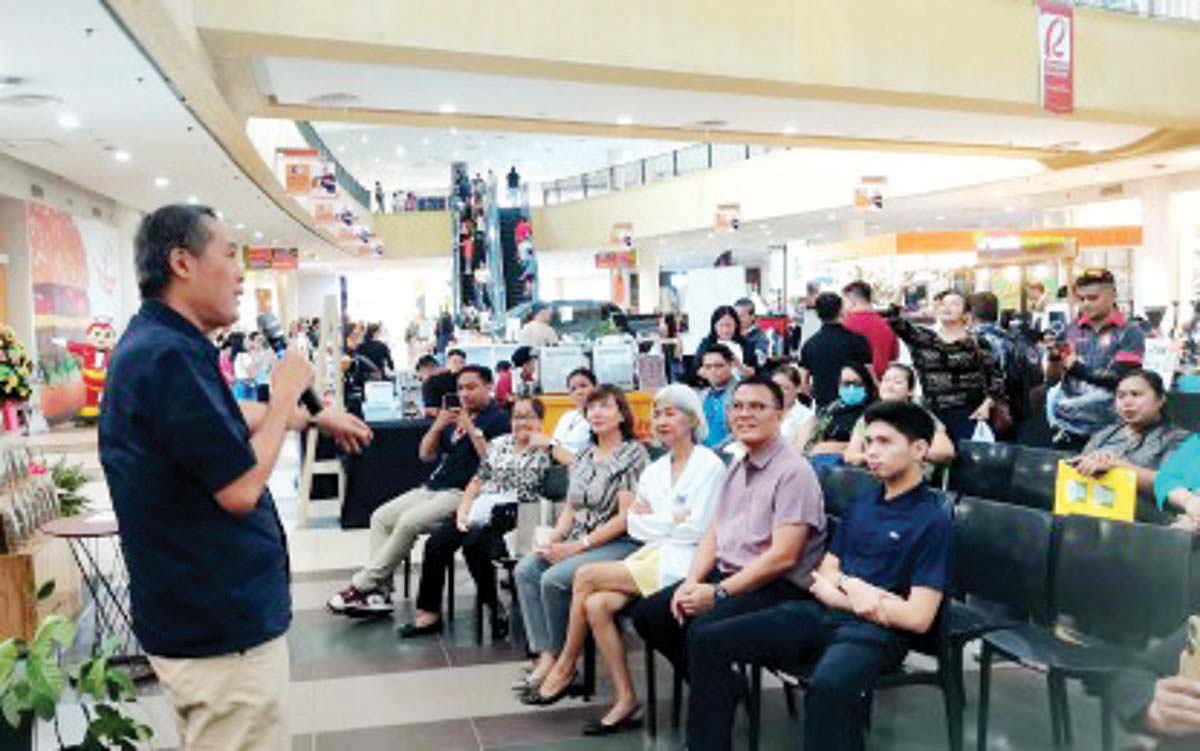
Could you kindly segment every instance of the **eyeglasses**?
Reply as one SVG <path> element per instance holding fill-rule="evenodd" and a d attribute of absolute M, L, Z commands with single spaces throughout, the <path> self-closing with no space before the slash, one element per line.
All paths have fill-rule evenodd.
<path fill-rule="evenodd" d="M 536 419 L 536 414 L 532 412 L 514 412 L 511 417 L 512 420 L 521 420 L 528 421 Z"/>
<path fill-rule="evenodd" d="M 746 402 L 734 400 L 730 407 L 731 411 L 735 413 L 744 412 L 749 412 L 753 414 L 761 414 L 773 409 L 776 405 L 758 401 L 752 402 Z"/>

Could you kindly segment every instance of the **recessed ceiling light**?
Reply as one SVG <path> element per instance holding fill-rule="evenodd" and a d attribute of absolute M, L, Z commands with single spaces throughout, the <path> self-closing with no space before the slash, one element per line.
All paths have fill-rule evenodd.
<path fill-rule="evenodd" d="M 939 215 L 936 217 L 937 221 L 941 222 L 946 220 L 946 216 L 944 215 Z"/>
<path fill-rule="evenodd" d="M 113 157 L 115 161 L 124 163 L 125 162 L 129 162 L 132 158 L 130 152 L 123 150 L 118 150 L 114 152 Z"/>
<path fill-rule="evenodd" d="M 380 157 L 376 157 L 374 160 L 375 165 L 376 164 L 380 164 L 381 163 L 381 159 Z"/>
<path fill-rule="evenodd" d="M 402 145 L 396 147 L 395 152 L 396 156 L 403 157 L 406 153 L 406 148 Z"/>
<path fill-rule="evenodd" d="M 71 130 L 78 129 L 81 125 L 81 121 L 79 117 L 73 113 L 62 113 L 58 119 L 58 125 L 65 130 Z"/>
<path fill-rule="evenodd" d="M 837 215 L 836 212 L 829 212 L 827 215 L 827 220 L 831 221 L 835 221 L 837 219 Z"/>
<path fill-rule="evenodd" d="M 222 220 L 224 219 L 224 215 L 222 211 L 220 210 L 215 210 L 214 212 L 218 220 Z"/>
<path fill-rule="evenodd" d="M 483 141 L 479 141 L 478 146 L 481 148 L 485 148 L 487 147 L 487 143 Z"/>
<path fill-rule="evenodd" d="M 461 151 L 456 149 L 452 153 L 452 157 L 455 159 L 459 159 L 461 156 Z"/>
<path fill-rule="evenodd" d="M 193 195 L 188 197 L 187 202 L 189 204 L 194 205 L 198 203 L 198 198 Z"/>
<path fill-rule="evenodd" d="M 156 177 L 154 181 L 155 186 L 159 188 L 165 188 L 169 186 L 170 182 L 168 178 L 164 177 Z"/>
<path fill-rule="evenodd" d="M 815 239 L 820 239 L 824 237 L 824 233 L 816 233 L 814 236 Z"/>
<path fill-rule="evenodd" d="M 422 139 L 421 144 L 424 146 L 429 146 L 430 144 L 430 139 L 426 137 Z"/>
<path fill-rule="evenodd" d="M 439 111 L 443 114 L 452 114 L 456 112 L 456 108 L 454 104 L 449 102 L 439 105 Z"/>
<path fill-rule="evenodd" d="M 457 135 L 459 130 L 455 127 L 451 127 L 449 132 L 453 135 Z"/>
<path fill-rule="evenodd" d="M 346 146 L 344 145 L 340 145 L 337 149 L 339 153 L 344 153 L 346 150 Z"/>
<path fill-rule="evenodd" d="M 796 127 L 792 125 L 787 125 L 782 130 L 783 135 L 795 135 L 797 131 Z"/>
<path fill-rule="evenodd" d="M 914 230 L 918 232 L 922 232 L 925 230 L 924 226 L 917 226 Z"/>
<path fill-rule="evenodd" d="M 262 239 L 263 235 L 264 234 L 260 231 L 256 230 L 253 234 L 254 238 L 260 240 Z"/>
<path fill-rule="evenodd" d="M 369 142 L 369 136 L 365 134 L 364 134 L 360 136 L 360 143 L 365 144 Z"/>
<path fill-rule="evenodd" d="M 235 229 L 238 230 L 243 230 L 245 226 L 244 223 L 239 222 L 235 225 Z"/>
<path fill-rule="evenodd" d="M 617 118 L 617 125 L 622 126 L 628 126 L 633 124 L 634 120 L 632 116 L 628 115 L 622 115 Z"/>
<path fill-rule="evenodd" d="M 707 238 L 709 239 L 713 239 L 715 236 L 715 234 L 710 232 L 711 233 L 707 233 Z"/>
<path fill-rule="evenodd" d="M 1016 209 L 1014 206 L 1010 205 L 1009 206 L 1005 206 L 1004 209 L 1005 213 L 1013 213 Z"/>

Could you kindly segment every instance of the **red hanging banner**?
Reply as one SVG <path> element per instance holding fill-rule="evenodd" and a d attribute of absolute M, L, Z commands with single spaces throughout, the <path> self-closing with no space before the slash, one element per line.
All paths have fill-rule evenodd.
<path fill-rule="evenodd" d="M 1046 111 L 1062 114 L 1073 113 L 1074 36 L 1073 9 L 1069 2 L 1061 0 L 1037 0 L 1041 104 Z"/>

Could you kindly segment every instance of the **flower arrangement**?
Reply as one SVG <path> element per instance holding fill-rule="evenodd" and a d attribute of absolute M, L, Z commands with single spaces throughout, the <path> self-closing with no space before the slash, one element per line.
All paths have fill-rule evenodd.
<path fill-rule="evenodd" d="M 25 345 L 20 341 L 10 326 L 0 326 L 0 399 L 23 402 L 29 400 L 31 393 L 30 377 L 31 373 L 31 363 Z"/>

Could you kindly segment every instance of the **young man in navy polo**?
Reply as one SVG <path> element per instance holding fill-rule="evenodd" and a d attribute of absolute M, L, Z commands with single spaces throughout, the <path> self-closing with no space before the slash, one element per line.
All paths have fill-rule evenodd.
<path fill-rule="evenodd" d="M 813 599 L 789 601 L 765 610 L 725 620 L 697 635 L 704 642 L 691 644 L 692 695 L 706 695 L 702 712 L 690 712 L 687 734 L 689 750 L 730 749 L 737 685 L 733 663 L 754 662 L 784 667 L 816 663 L 805 699 L 804 748 L 825 751 L 859 750 L 864 747 L 865 725 L 863 694 L 872 690 L 878 674 L 900 664 L 914 635 L 926 632 L 934 622 L 950 577 L 951 523 L 938 495 L 924 485 L 922 468 L 935 428 L 926 410 L 912 403 L 880 402 L 867 410 L 867 466 L 884 485 L 877 492 L 852 500 L 809 586 Z"/>
<path fill-rule="evenodd" d="M 211 333 L 236 322 L 243 278 L 239 254 L 211 208 L 177 205 L 160 208 L 143 219 L 136 238 L 136 264 L 142 304 L 114 351 L 99 424 L 99 447 L 129 572 L 133 628 L 177 713 L 182 749 L 284 750 L 292 748 L 282 705 L 290 668 L 286 640 L 291 614 L 286 540 L 267 485 L 287 430 L 314 424 L 351 452 L 371 440 L 371 430 L 354 416 L 328 408 L 312 419 L 296 404 L 314 372 L 300 351 L 291 348 L 273 370 L 269 404 L 236 402 L 221 373 Z"/>

